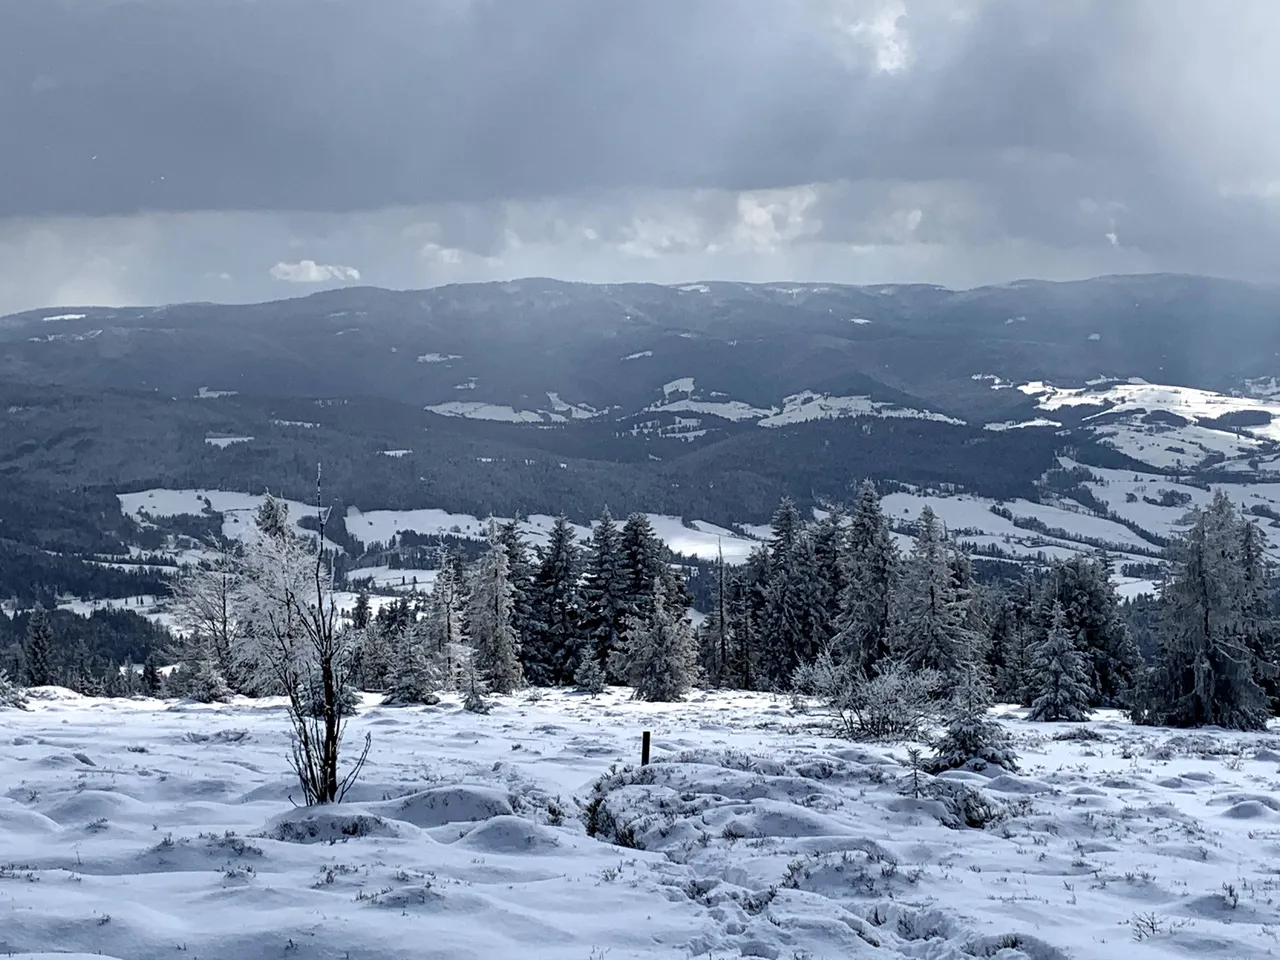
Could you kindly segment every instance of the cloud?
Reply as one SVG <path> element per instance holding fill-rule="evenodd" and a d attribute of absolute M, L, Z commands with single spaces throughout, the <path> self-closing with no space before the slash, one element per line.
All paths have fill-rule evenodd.
<path fill-rule="evenodd" d="M 580 279 L 914 279 L 953 284 L 1134 269 L 1182 270 L 1271 279 L 1280 221 L 1280 69 L 1269 40 L 1280 31 L 1280 7 L 1271 0 L 1235 0 L 1207 27 L 1203 0 L 950 0 L 654 0 L 625 4 L 580 0 L 325 0 L 325 17 L 314 17 L 315 0 L 63 0 L 57 3 L 0 3 L 0 116 L 6 142 L 0 199 L 0 308 L 75 294 L 135 300 L 269 297 L 279 278 L 261 269 L 289 250 L 282 270 L 298 283 L 346 282 L 326 264 L 365 263 L 360 281 L 400 287 L 543 272 Z"/>
<path fill-rule="evenodd" d="M 277 280 L 302 284 L 315 284 L 335 282 L 357 281 L 361 279 L 360 271 L 352 267 L 337 265 L 319 264 L 312 260 L 303 260 L 296 263 L 279 262 L 271 268 L 270 275 Z"/>

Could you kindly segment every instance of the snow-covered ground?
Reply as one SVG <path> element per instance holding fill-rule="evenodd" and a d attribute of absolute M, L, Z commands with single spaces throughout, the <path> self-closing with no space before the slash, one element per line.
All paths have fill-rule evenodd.
<path fill-rule="evenodd" d="M 1193 956 L 1214 960 L 1272 956 L 1280 947 L 1275 860 L 1280 833 L 1280 736 L 1136 729 L 1110 715 L 1088 725 L 1097 740 L 1054 740 L 1075 727 L 1008 720 L 1023 759 L 1021 773 L 957 772 L 929 792 L 966 801 L 911 797 L 903 745 L 861 745 L 828 737 L 817 717 L 793 714 L 786 700 L 755 694 L 700 694 L 680 706 L 633 704 L 617 689 L 597 699 L 564 693 L 504 698 L 487 717 L 466 713 L 452 699 L 432 709 L 365 707 L 348 732 L 349 745 L 373 734 L 369 767 L 344 806 L 298 809 L 286 763 L 286 723 L 279 704 L 264 700 L 213 708 L 175 702 L 86 700 L 47 687 L 30 712 L 0 712 L 0 955 L 231 958 L 558 960 L 763 957 L 1045 960 Z M 654 764 L 632 770 L 643 729 L 654 731 Z M 583 813 L 596 797 L 597 838 L 586 836 Z M 982 809 L 980 828 L 956 819 Z"/>
<path fill-rule="evenodd" d="M 1086 413 L 1084 421 L 1100 439 L 1134 459 L 1160 469 L 1192 468 L 1218 456 L 1246 465 L 1250 459 L 1274 449 L 1275 442 L 1280 440 L 1280 404 L 1271 399 L 1240 397 L 1190 387 L 1150 383 L 1136 378 L 1124 381 L 1101 378 L 1081 387 L 1061 387 L 1038 380 L 1021 385 L 1016 389 L 1036 399 L 1038 409 L 1057 414 L 1073 408 Z M 1218 417 L 1249 412 L 1269 421 L 1237 430 L 1215 422 Z M 1180 420 L 1173 424 L 1155 414 L 1172 414 Z M 1005 385 L 996 378 L 993 390 Z"/>

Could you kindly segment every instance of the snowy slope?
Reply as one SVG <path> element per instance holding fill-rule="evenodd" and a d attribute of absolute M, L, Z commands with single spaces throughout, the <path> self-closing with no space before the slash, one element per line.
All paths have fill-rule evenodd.
<path fill-rule="evenodd" d="M 1158 468 L 1192 468 L 1213 460 L 1245 461 L 1274 450 L 1274 445 L 1280 441 L 1280 404 L 1268 399 L 1238 397 L 1190 387 L 1154 384 L 1136 378 L 1126 381 L 1099 379 L 1081 387 L 1059 387 L 1039 380 L 1023 384 L 1017 390 L 1035 399 L 1037 408 L 1061 418 L 1067 410 L 1083 417 L 1082 425 L 1105 442 L 1134 459 Z M 1237 426 L 1218 419 L 1224 417 L 1247 417 L 1247 425 Z"/>
<path fill-rule="evenodd" d="M 144 521 L 149 516 L 201 515 L 207 508 L 224 514 L 223 535 L 233 539 L 244 539 L 254 534 L 253 515 L 263 501 L 263 496 L 213 490 L 171 490 L 157 489 L 118 495 L 123 512 Z M 391 542 L 399 532 L 412 531 L 424 536 L 451 536 L 479 540 L 487 536 L 489 520 L 435 509 L 362 511 L 351 505 L 345 519 L 348 532 L 366 544 Z M 695 521 L 689 527 L 678 517 L 648 514 L 655 533 L 677 553 L 711 559 L 722 548 L 726 561 L 736 563 L 744 560 L 757 541 L 705 521 Z M 532 544 L 545 544 L 556 518 L 546 515 L 531 515 L 520 526 Z M 295 501 L 281 501 L 289 505 L 289 517 L 298 535 L 314 535 L 297 525 L 300 517 L 314 514 L 315 507 Z M 590 528 L 576 525 L 575 532 L 581 541 L 590 536 Z"/>
<path fill-rule="evenodd" d="M 1136 730 L 1112 717 L 1092 725 L 1098 741 L 1055 741 L 1062 727 L 1008 720 L 1023 759 L 1021 774 L 958 772 L 939 786 L 985 800 L 991 818 L 985 829 L 960 825 L 956 803 L 907 795 L 903 746 L 854 744 L 826 737 L 816 717 L 792 715 L 784 701 L 753 694 L 705 694 L 684 705 L 636 705 L 614 690 L 595 700 L 554 692 L 538 703 L 506 697 L 488 717 L 465 713 L 451 699 L 436 708 L 390 709 L 367 705 L 350 726 L 349 743 L 373 734 L 369 767 L 346 805 L 311 811 L 291 804 L 285 718 L 270 701 L 211 707 L 152 701 L 91 701 L 48 687 L 30 713 L 0 712 L 0 824 L 5 864 L 0 870 L 0 955 L 95 955 L 125 960 L 310 958 L 376 960 L 620 960 L 739 957 L 952 960 L 1133 960 L 1134 956 L 1195 956 L 1210 960 L 1266 957 L 1275 949 L 1274 854 L 1278 736 Z M 640 730 L 654 731 L 654 765 L 601 782 L 604 810 L 632 847 L 587 837 L 580 815 L 598 779 L 636 758 Z"/>

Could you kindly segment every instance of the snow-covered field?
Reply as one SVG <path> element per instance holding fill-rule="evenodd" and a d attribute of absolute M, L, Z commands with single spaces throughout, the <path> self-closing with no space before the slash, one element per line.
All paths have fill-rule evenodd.
<path fill-rule="evenodd" d="M 770 957 L 1044 960 L 1192 956 L 1221 960 L 1270 956 L 1280 947 L 1275 860 L 1280 842 L 1280 736 L 1135 729 L 1111 715 L 1089 726 L 1099 740 L 1054 740 L 1072 727 L 1009 721 L 1022 755 L 1022 773 L 959 772 L 943 778 L 945 789 L 986 808 L 983 828 L 957 822 L 958 803 L 909 795 L 903 746 L 853 744 L 825 736 L 817 717 L 794 714 L 785 700 L 757 694 L 701 694 L 682 705 L 635 705 L 616 689 L 597 699 L 564 693 L 502 699 L 487 717 L 463 712 L 452 699 L 431 709 L 366 707 L 350 726 L 349 744 L 373 734 L 370 764 L 345 806 L 296 809 L 286 764 L 286 723 L 279 704 L 265 700 L 210 708 L 180 702 L 88 700 L 47 687 L 29 712 L 0 713 L 0 955 L 94 955 L 136 960 L 164 957 L 505 960 Z M 644 728 L 654 732 L 654 765 L 630 773 Z M 600 833 L 629 847 L 586 835 L 582 813 L 597 796 Z"/>

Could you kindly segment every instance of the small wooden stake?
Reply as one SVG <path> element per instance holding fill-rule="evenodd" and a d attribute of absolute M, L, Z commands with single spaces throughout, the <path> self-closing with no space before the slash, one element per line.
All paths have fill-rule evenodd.
<path fill-rule="evenodd" d="M 648 765 L 650 761 L 651 732 L 647 730 L 642 733 L 642 749 L 641 766 Z"/>

